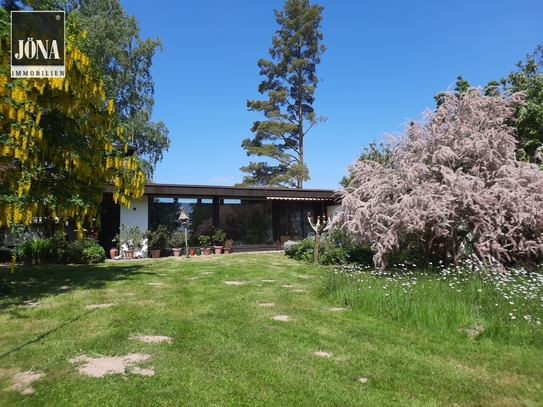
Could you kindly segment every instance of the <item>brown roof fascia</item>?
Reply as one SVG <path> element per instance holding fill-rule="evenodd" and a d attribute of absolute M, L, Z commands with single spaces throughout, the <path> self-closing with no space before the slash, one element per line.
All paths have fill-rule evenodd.
<path fill-rule="evenodd" d="M 166 184 L 146 183 L 144 195 L 167 197 L 178 197 L 182 196 L 193 197 L 213 197 L 228 198 L 251 199 L 276 199 L 319 200 L 334 200 L 334 190 L 316 189 L 300 189 L 278 188 L 271 188 L 236 186 L 232 187 L 228 186 L 193 185 L 175 184 Z"/>

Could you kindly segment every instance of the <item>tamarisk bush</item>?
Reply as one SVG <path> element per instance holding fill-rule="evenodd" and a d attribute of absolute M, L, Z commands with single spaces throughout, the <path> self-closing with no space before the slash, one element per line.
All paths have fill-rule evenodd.
<path fill-rule="evenodd" d="M 504 266 L 516 263 L 537 264 L 543 257 L 543 172 L 534 164 L 516 160 L 514 129 L 506 124 L 513 119 L 514 107 L 523 103 L 523 93 L 493 97 L 483 95 L 480 89 L 471 88 L 463 94 L 445 93 L 443 103 L 434 111 L 425 111 L 418 122 L 407 125 L 405 134 L 388 141 L 390 154 L 388 161 L 361 160 L 354 163 L 350 168 L 352 179 L 349 186 L 335 192 L 342 200 L 343 210 L 334 220 L 334 226 L 340 226 L 359 242 L 370 246 L 375 252 L 374 263 L 381 268 L 389 266 L 391 254 L 403 250 L 418 250 L 426 262 L 439 261 L 450 263 L 472 256 L 487 265 Z"/>

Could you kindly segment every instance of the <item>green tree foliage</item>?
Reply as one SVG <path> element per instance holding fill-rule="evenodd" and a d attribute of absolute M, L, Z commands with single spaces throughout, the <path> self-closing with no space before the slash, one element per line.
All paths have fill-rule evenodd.
<path fill-rule="evenodd" d="M 454 91 L 457 96 L 458 96 L 467 91 L 470 87 L 470 83 L 466 80 L 460 75 L 456 79 Z M 434 98 L 438 107 L 442 105 L 444 103 L 447 93 L 448 92 L 440 92 L 434 96 Z"/>
<path fill-rule="evenodd" d="M 391 152 L 393 148 L 388 141 L 383 141 L 379 143 L 373 142 L 370 143 L 369 147 L 365 147 L 362 152 L 358 159 L 360 161 L 372 161 L 380 164 L 386 166 L 389 161 Z M 348 176 L 344 176 L 340 182 L 340 184 L 343 188 L 347 188 L 353 181 L 353 175 L 351 174 Z"/>
<path fill-rule="evenodd" d="M 517 67 L 517 71 L 513 71 L 506 77 L 501 79 L 500 83 L 508 94 L 519 92 L 525 92 L 525 103 L 517 105 L 515 113 L 516 122 L 511 123 L 516 127 L 516 136 L 518 141 L 517 152 L 518 159 L 525 161 L 533 161 L 536 156 L 538 151 L 543 145 L 543 43 L 535 49 L 533 54 L 527 56 L 526 62 L 518 62 Z M 496 84 L 496 80 L 490 84 Z"/>
<path fill-rule="evenodd" d="M 308 131 L 320 121 L 324 121 L 325 117 L 317 117 L 312 106 L 318 79 L 316 75 L 316 66 L 326 48 L 322 43 L 323 34 L 319 31 L 323 7 L 318 5 L 310 5 L 308 0 L 286 0 L 283 10 L 275 10 L 275 18 L 280 27 L 272 38 L 272 46 L 270 50 L 271 60 L 261 59 L 257 62 L 261 74 L 265 78 L 258 87 L 259 93 L 267 95 L 267 100 L 247 100 L 247 106 L 250 111 L 257 111 L 265 115 L 266 119 L 262 121 L 255 121 L 251 129 L 255 138 L 243 140 L 242 145 L 248 156 L 268 157 L 274 161 L 274 165 L 263 162 L 251 162 L 246 166 L 240 167 L 241 171 L 250 174 L 243 177 L 242 185 L 277 186 L 303 188 L 303 182 L 310 179 L 309 172 L 304 160 L 304 138 Z"/>
<path fill-rule="evenodd" d="M 145 172 L 148 178 L 152 178 L 156 164 L 162 160 L 164 151 L 168 150 L 170 143 L 167 126 L 162 122 L 153 122 L 151 119 L 154 102 L 154 84 L 150 71 L 155 52 L 162 49 L 161 39 L 140 38 L 138 22 L 135 17 L 128 14 L 118 0 L 67 0 L 65 9 L 74 16 L 79 27 L 87 32 L 87 40 L 84 45 L 84 50 L 90 57 L 103 77 L 107 96 L 113 98 L 119 126 L 123 128 L 123 132 L 131 137 L 131 142 L 142 159 Z"/>
<path fill-rule="evenodd" d="M 515 128 L 515 134 L 517 141 L 517 158 L 522 161 L 535 161 L 539 156 L 538 151 L 543 145 L 543 44 L 539 44 L 533 53 L 527 56 L 525 62 L 517 62 L 517 71 L 513 71 L 499 80 L 490 80 L 484 89 L 484 95 L 497 97 L 504 92 L 509 95 L 522 91 L 525 95 L 523 103 L 516 105 L 514 119 L 508 121 L 509 125 Z M 469 82 L 458 76 L 455 86 L 454 91 L 458 97 L 470 88 Z M 438 108 L 443 102 L 446 92 L 441 92 L 434 96 Z"/>

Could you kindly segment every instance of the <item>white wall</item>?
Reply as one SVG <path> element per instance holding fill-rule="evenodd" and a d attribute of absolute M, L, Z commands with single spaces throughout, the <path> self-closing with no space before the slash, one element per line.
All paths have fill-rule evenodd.
<path fill-rule="evenodd" d="M 331 215 L 333 219 L 334 215 L 337 211 L 341 211 L 342 207 L 341 205 L 330 205 L 332 206 L 327 206 L 327 212 L 331 214 Z"/>
<path fill-rule="evenodd" d="M 145 196 L 141 199 L 137 200 L 132 200 L 130 208 L 128 209 L 123 205 L 120 206 L 120 223 L 125 225 L 134 227 L 138 226 L 142 232 L 148 229 L 148 198 L 149 197 Z"/>

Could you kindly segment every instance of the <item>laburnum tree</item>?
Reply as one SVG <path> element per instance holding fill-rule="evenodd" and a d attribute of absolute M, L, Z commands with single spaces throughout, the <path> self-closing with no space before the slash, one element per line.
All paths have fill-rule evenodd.
<path fill-rule="evenodd" d="M 162 49 L 162 41 L 158 38 L 141 38 L 138 20 L 124 9 L 119 0 L 2 0 L 2 5 L 9 10 L 27 9 L 38 10 L 65 10 L 70 19 L 76 20 L 79 29 L 86 32 L 86 41 L 80 44 L 84 53 L 90 57 L 94 68 L 98 70 L 103 80 L 106 96 L 114 101 L 116 126 L 122 127 L 125 134 L 130 134 L 130 142 L 141 159 L 142 167 L 148 178 L 152 180 L 156 166 L 163 158 L 163 153 L 170 147 L 169 131 L 165 123 L 152 121 L 154 84 L 150 70 L 155 52 Z"/>
<path fill-rule="evenodd" d="M 114 200 L 129 206 L 131 199 L 142 197 L 145 179 L 138 156 L 126 156 L 126 150 L 129 136 L 115 126 L 114 101 L 106 98 L 102 77 L 92 66 L 90 58 L 80 50 L 85 35 L 68 21 L 66 29 L 66 78 L 45 78 L 11 79 L 9 68 L 9 16 L 5 10 L 0 9 L 0 20 L 3 24 L 0 39 L 0 165 L 2 169 L 0 189 L 0 226 L 16 223 L 30 224 L 35 217 L 58 218 L 62 220 L 73 219 L 80 233 L 85 220 L 92 224 L 98 217 L 98 211 L 105 186 L 112 185 Z"/>
<path fill-rule="evenodd" d="M 255 138 L 243 140 L 242 145 L 248 156 L 268 157 L 274 162 L 251 162 L 246 166 L 240 167 L 241 171 L 250 174 L 243 177 L 242 185 L 303 188 L 303 182 L 309 180 L 309 171 L 304 159 L 304 139 L 308 131 L 320 121 L 324 121 L 325 117 L 317 117 L 312 106 L 318 79 L 316 75 L 316 67 L 326 47 L 322 44 L 323 34 L 319 31 L 323 7 L 315 4 L 311 5 L 308 0 L 286 0 L 283 10 L 275 10 L 275 18 L 280 27 L 272 39 L 272 46 L 269 50 L 272 60 L 261 59 L 257 62 L 261 75 L 265 77 L 259 86 L 258 91 L 267 95 L 267 100 L 247 100 L 247 106 L 250 111 L 257 111 L 265 115 L 266 119 L 262 121 L 255 121 L 251 129 Z"/>
<path fill-rule="evenodd" d="M 524 103 L 522 93 L 487 96 L 479 89 L 470 88 L 459 94 L 448 92 L 442 94 L 442 102 L 435 111 L 427 111 L 420 120 L 407 126 L 405 134 L 389 145 L 390 155 L 385 164 L 374 160 L 355 161 L 351 169 L 353 179 L 348 187 L 336 192 L 342 201 L 343 209 L 333 221 L 334 225 L 342 227 L 361 243 L 371 246 L 375 253 L 374 259 L 376 266 L 387 267 L 393 252 L 415 250 L 428 262 L 456 262 L 473 256 L 485 264 L 502 266 L 520 262 L 535 264 L 543 259 L 543 172 L 534 164 L 517 160 L 516 151 L 515 129 L 507 124 L 514 119 L 515 107 Z"/>

